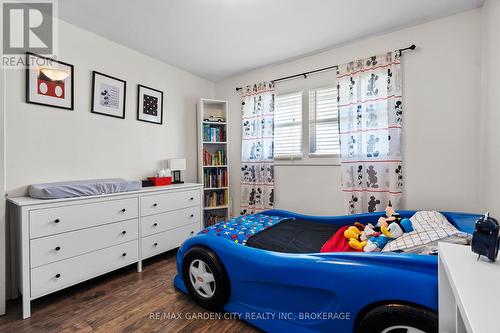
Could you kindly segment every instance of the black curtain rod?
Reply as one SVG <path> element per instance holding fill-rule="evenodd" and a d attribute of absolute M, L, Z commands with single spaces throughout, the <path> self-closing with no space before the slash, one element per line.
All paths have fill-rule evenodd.
<path fill-rule="evenodd" d="M 316 73 L 330 70 L 334 69 L 338 69 L 338 65 L 334 65 L 336 66 L 331 66 L 318 69 L 293 75 L 292 75 L 285 77 L 278 78 L 271 81 L 271 82 L 275 83 L 281 81 L 299 77 L 302 77 L 307 78 L 307 75 Z M 396 50 L 399 53 L 400 57 L 403 51 L 411 50 L 415 50 L 417 45 L 413 44 L 411 46 L 404 48 Z M 236 91 L 239 91 L 243 89 L 242 87 L 236 87 Z"/>

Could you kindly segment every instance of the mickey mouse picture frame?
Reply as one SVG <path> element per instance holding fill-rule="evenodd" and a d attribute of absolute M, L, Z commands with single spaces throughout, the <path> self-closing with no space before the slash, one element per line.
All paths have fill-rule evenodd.
<path fill-rule="evenodd" d="M 74 66 L 70 64 L 50 58 L 41 56 L 27 51 L 26 56 L 26 103 L 41 105 L 70 110 L 74 110 Z"/>

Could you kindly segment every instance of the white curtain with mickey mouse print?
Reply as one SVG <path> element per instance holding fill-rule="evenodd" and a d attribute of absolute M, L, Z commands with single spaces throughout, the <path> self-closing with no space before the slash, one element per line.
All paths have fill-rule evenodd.
<path fill-rule="evenodd" d="M 241 173 L 241 199 L 240 212 L 242 215 L 255 213 L 272 208 L 274 200 L 274 171 L 273 167 L 274 153 L 274 84 L 270 82 L 263 82 L 252 86 L 248 86 L 242 89 L 241 102 L 242 124 L 242 144 Z"/>
<path fill-rule="evenodd" d="M 337 72 L 338 86 L 338 101 L 342 181 L 342 188 L 346 213 L 351 214 L 382 211 L 390 201 L 395 209 L 399 208 L 403 192 L 403 184 L 402 161 L 400 140 L 402 121 L 402 75 L 400 57 L 399 53 L 389 53 L 355 61 L 340 66 Z"/>

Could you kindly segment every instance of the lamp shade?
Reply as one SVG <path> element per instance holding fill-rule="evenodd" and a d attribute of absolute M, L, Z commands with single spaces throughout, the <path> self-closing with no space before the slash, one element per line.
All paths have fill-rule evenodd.
<path fill-rule="evenodd" d="M 186 159 L 184 158 L 177 158 L 173 159 L 169 159 L 169 169 L 173 171 L 182 170 L 186 170 Z"/>
<path fill-rule="evenodd" d="M 46 76 L 50 79 L 54 81 L 61 81 L 65 79 L 69 76 L 69 73 L 59 69 L 53 68 L 41 68 L 40 71 Z"/>

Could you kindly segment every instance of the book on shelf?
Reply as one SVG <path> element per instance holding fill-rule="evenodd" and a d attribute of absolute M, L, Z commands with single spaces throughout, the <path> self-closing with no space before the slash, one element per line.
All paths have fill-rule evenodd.
<path fill-rule="evenodd" d="M 206 142 L 225 142 L 226 140 L 226 133 L 224 129 L 220 126 L 216 126 L 209 124 L 203 124 L 203 141 Z"/>
<path fill-rule="evenodd" d="M 203 156 L 203 165 L 206 166 L 215 166 L 226 165 L 227 162 L 226 157 L 226 152 L 222 149 L 220 149 L 216 151 L 212 154 L 206 149 L 204 149 Z"/>
<path fill-rule="evenodd" d="M 205 207 L 216 207 L 223 206 L 227 205 L 227 199 L 228 199 L 226 190 L 222 190 L 224 191 L 212 191 L 204 194 L 204 197 Z"/>
<path fill-rule="evenodd" d="M 226 220 L 226 217 L 222 215 L 211 213 L 207 213 L 206 217 L 205 218 L 205 227 L 207 227 Z"/>
<path fill-rule="evenodd" d="M 219 188 L 226 187 L 228 186 L 228 182 L 227 171 L 226 169 L 208 169 L 204 170 L 204 187 L 207 188 Z"/>

